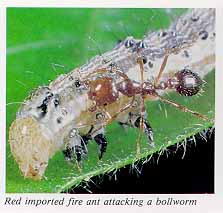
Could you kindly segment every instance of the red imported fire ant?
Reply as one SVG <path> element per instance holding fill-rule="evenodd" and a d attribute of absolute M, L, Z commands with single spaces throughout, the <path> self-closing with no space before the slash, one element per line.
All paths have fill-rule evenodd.
<path fill-rule="evenodd" d="M 88 98 L 94 103 L 93 107 L 88 110 L 94 113 L 99 110 L 107 116 L 99 126 L 90 128 L 92 129 L 87 135 L 83 135 L 84 146 L 76 146 L 75 151 L 78 164 L 81 160 L 83 153 L 86 153 L 86 145 L 89 139 L 94 139 L 100 147 L 99 155 L 99 159 L 101 159 L 107 147 L 107 141 L 102 129 L 107 125 L 116 119 L 121 125 L 129 125 L 139 129 L 138 138 L 136 144 L 136 155 L 140 155 L 140 142 L 143 130 L 147 137 L 148 141 L 151 146 L 154 146 L 152 129 L 146 117 L 146 113 L 145 100 L 148 96 L 157 98 L 164 102 L 169 104 L 184 112 L 188 112 L 199 118 L 206 120 L 209 120 L 209 118 L 184 106 L 165 98 L 158 93 L 158 90 L 175 89 L 178 94 L 186 96 L 192 96 L 198 93 L 202 84 L 202 80 L 197 74 L 186 68 L 175 73 L 174 76 L 169 78 L 165 81 L 160 81 L 161 78 L 168 60 L 168 53 L 164 58 L 157 76 L 154 81 L 144 81 L 144 62 L 143 57 L 137 57 L 137 63 L 140 69 L 141 83 L 132 80 L 123 72 L 113 67 L 111 70 L 104 68 L 97 70 L 87 75 L 79 84 L 84 84 L 88 91 Z M 119 102 L 122 97 L 126 97 L 129 101 L 116 112 L 114 113 L 109 113 L 108 107 L 113 105 L 117 102 Z M 71 152 L 65 149 L 64 153 L 66 157 L 71 158 Z M 137 108 L 138 113 L 133 115 L 131 113 L 131 109 Z M 134 105 L 135 99 L 139 100 L 139 104 L 138 108 Z M 128 114 L 125 122 L 122 121 L 122 116 Z"/>

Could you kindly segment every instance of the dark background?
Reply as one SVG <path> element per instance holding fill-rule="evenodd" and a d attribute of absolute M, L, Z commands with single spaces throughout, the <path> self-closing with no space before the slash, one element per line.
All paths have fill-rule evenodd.
<path fill-rule="evenodd" d="M 205 140 L 200 134 L 196 135 L 196 144 L 188 140 L 186 148 L 186 152 L 184 158 L 182 159 L 184 152 L 183 146 L 178 147 L 174 146 L 169 147 L 169 152 L 160 156 L 157 154 L 153 155 L 150 161 L 144 164 L 141 162 L 137 163 L 137 169 L 131 166 L 128 166 L 114 173 L 110 173 L 102 176 L 92 178 L 89 182 L 83 183 L 78 187 L 70 189 L 67 193 L 100 193 L 104 194 L 109 193 L 111 194 L 116 193 L 122 194 L 135 193 L 133 194 L 148 193 L 176 193 L 174 194 L 183 193 L 214 193 L 214 130 L 212 129 L 205 134 Z"/>

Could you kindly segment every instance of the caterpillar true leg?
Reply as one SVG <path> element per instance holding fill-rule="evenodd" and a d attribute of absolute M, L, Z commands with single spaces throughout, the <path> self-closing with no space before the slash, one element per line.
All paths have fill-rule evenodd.
<path fill-rule="evenodd" d="M 144 121 L 143 124 L 143 128 L 144 132 L 147 137 L 148 142 L 150 146 L 154 147 L 155 145 L 153 141 L 153 131 L 151 126 L 148 120 L 149 119 L 144 118 L 143 121 Z M 142 116 L 138 117 L 134 124 L 135 127 L 138 128 L 140 127 L 140 123 L 141 117 Z"/>
<path fill-rule="evenodd" d="M 87 149 L 86 144 L 82 137 L 79 134 L 78 130 L 76 129 L 72 129 L 69 134 L 69 138 L 67 140 L 69 141 L 67 141 L 65 150 L 63 150 L 63 154 L 64 154 L 66 160 L 70 161 L 76 158 L 77 164 L 78 162 L 78 167 L 80 166 L 81 162 L 83 156 L 87 155 Z"/>
<path fill-rule="evenodd" d="M 123 128 L 127 128 L 129 126 L 136 128 L 140 128 L 140 124 L 141 116 L 140 112 L 138 113 L 134 113 L 130 112 L 125 120 L 123 118 L 123 120 L 118 122 Z M 153 137 L 153 131 L 151 126 L 147 118 L 146 112 L 145 114 L 144 112 L 144 117 L 143 128 L 144 132 L 147 137 L 149 145 L 153 147 L 154 146 Z"/>
<path fill-rule="evenodd" d="M 99 134 L 95 136 L 94 139 L 99 146 L 99 159 L 101 159 L 103 155 L 106 151 L 107 147 L 107 141 L 104 134 Z"/>
<path fill-rule="evenodd" d="M 101 128 L 96 128 L 96 130 L 92 132 L 92 135 L 91 136 L 95 141 L 98 145 L 99 147 L 99 155 L 98 153 L 99 160 L 101 159 L 103 155 L 106 151 L 107 147 L 107 140 L 105 136 L 105 131 L 103 127 L 99 127 Z"/>
<path fill-rule="evenodd" d="M 70 161 L 71 161 L 73 153 L 74 153 L 73 148 L 73 147 L 68 146 L 65 148 L 66 149 L 62 151 L 64 155 L 65 160 Z"/>

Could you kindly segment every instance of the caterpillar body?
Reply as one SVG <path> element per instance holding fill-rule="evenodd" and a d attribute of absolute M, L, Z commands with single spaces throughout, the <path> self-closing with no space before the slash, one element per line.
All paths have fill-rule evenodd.
<path fill-rule="evenodd" d="M 144 105 L 145 99 L 150 100 L 158 99 L 172 105 L 185 112 L 189 112 L 202 119 L 208 119 L 207 117 L 162 97 L 163 93 L 173 90 L 182 95 L 190 96 L 194 95 L 199 91 L 202 84 L 201 78 L 214 68 L 215 58 L 215 9 L 192 9 L 180 17 L 166 30 L 160 30 L 144 36 L 141 40 L 128 37 L 124 40 L 119 42 L 112 50 L 91 59 L 88 63 L 65 74 L 59 76 L 47 86 L 37 88 L 24 102 L 17 113 L 16 118 L 11 125 L 9 133 L 9 140 L 11 151 L 24 177 L 37 180 L 42 178 L 49 160 L 57 151 L 62 150 L 67 160 L 76 160 L 80 164 L 83 156 L 88 154 L 87 143 L 93 138 L 99 146 L 99 158 L 101 158 L 107 147 L 107 142 L 104 130 L 107 124 L 115 120 L 122 126 L 132 126 L 144 130 L 150 147 L 154 146 L 152 128 L 149 123 Z"/>

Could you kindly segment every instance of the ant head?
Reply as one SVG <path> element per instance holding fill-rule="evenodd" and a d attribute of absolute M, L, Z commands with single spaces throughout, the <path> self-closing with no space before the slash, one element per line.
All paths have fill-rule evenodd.
<path fill-rule="evenodd" d="M 202 81 L 200 77 L 195 73 L 188 69 L 182 69 L 184 70 L 178 71 L 175 75 L 175 76 L 177 79 L 178 83 L 175 88 L 178 93 L 185 96 L 192 96 L 198 93 L 201 87 L 202 83 Z"/>

